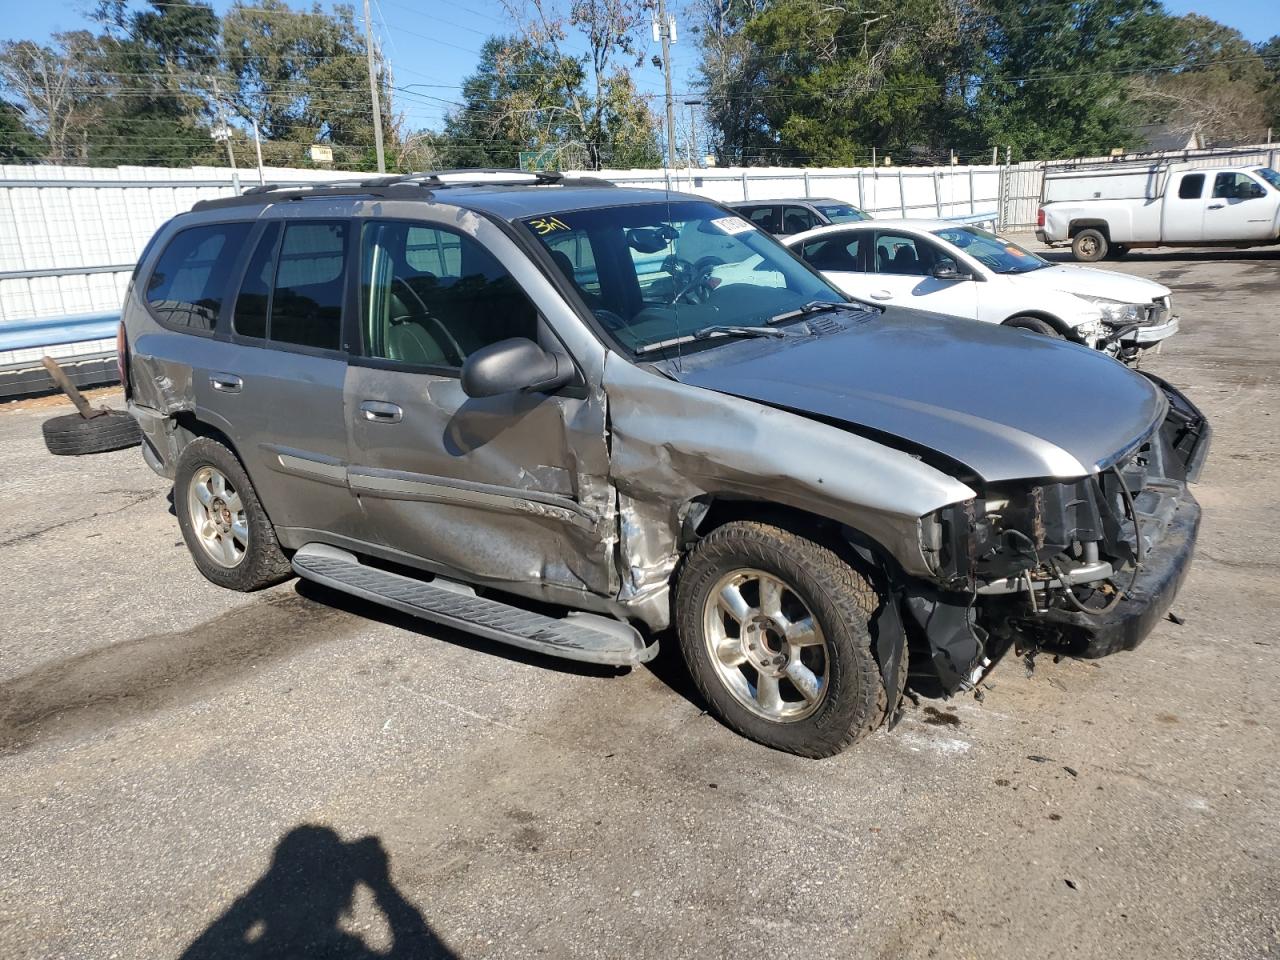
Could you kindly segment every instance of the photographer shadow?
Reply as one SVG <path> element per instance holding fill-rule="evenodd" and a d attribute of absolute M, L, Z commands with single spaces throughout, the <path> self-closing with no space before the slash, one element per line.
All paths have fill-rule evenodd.
<path fill-rule="evenodd" d="M 387 854 L 377 836 L 346 843 L 331 828 L 304 824 L 291 830 L 278 844 L 268 870 L 189 946 L 180 960 L 283 960 L 287 958 L 324 958 L 328 960 L 388 960 L 394 958 L 449 960 L 457 956 L 434 934 L 419 911 L 403 897 L 391 881 Z M 339 925 L 342 918 L 352 916 L 357 888 L 362 884 L 368 888 L 389 932 L 390 945 L 386 950 L 373 949 L 362 938 Z"/>

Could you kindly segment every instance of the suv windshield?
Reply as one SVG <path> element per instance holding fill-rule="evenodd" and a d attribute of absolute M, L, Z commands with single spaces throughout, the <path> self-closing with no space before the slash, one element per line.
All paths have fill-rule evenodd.
<path fill-rule="evenodd" d="M 818 210 L 832 223 L 858 222 L 871 219 L 869 215 L 852 205 L 843 203 L 832 203 L 814 202 L 814 207 Z"/>
<path fill-rule="evenodd" d="M 523 223 L 551 253 L 552 259 L 581 295 L 593 314 L 627 348 L 634 351 L 714 326 L 755 326 L 816 301 L 842 303 L 847 299 L 772 238 L 743 219 L 707 202 L 683 200 L 546 214 L 524 219 Z"/>
<path fill-rule="evenodd" d="M 1267 181 L 1275 189 L 1280 190 L 1280 172 L 1269 168 L 1259 168 L 1252 172 Z"/>
<path fill-rule="evenodd" d="M 955 226 L 932 231 L 934 235 L 960 249 L 994 272 L 1001 274 L 1013 274 L 1024 273 L 1050 266 L 1049 262 L 1018 245 L 977 228 L 969 226 Z"/>

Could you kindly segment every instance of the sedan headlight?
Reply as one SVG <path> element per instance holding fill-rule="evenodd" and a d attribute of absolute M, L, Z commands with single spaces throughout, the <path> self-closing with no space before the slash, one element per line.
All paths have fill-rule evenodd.
<path fill-rule="evenodd" d="M 1098 309 L 1104 322 L 1113 326 L 1125 325 L 1139 323 L 1146 319 L 1146 305 L 1135 304 L 1104 298 L 1076 294 L 1082 299 L 1095 305 Z"/>

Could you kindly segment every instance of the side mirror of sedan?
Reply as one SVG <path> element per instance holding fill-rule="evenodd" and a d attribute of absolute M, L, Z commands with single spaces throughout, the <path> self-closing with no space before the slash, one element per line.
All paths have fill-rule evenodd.
<path fill-rule="evenodd" d="M 530 339 L 517 337 L 506 339 L 481 348 L 466 358 L 461 370 L 461 385 L 464 393 L 471 398 L 482 398 L 517 392 L 550 392 L 569 383 L 574 377 L 573 365 L 567 357 L 550 353 Z"/>
<path fill-rule="evenodd" d="M 940 280 L 963 280 L 972 279 L 970 274 L 961 271 L 955 262 L 950 260 L 942 260 L 934 265 L 930 273 L 933 278 Z"/>

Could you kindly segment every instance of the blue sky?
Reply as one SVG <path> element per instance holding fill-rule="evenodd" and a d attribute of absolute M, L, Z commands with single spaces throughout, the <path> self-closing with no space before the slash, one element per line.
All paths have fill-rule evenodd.
<path fill-rule="evenodd" d="M 411 93 L 397 93 L 396 109 L 406 114 L 411 128 L 437 127 L 457 96 L 462 79 L 475 67 L 479 47 L 490 33 L 502 32 L 508 21 L 498 0 L 371 0 L 372 18 L 394 71 L 396 86 L 411 88 Z M 3 17 L 0 39 L 46 39 L 54 32 L 85 27 L 92 0 L 32 2 L 28 0 L 0 0 Z M 1175 14 L 1197 12 L 1239 29 L 1251 41 L 1258 42 L 1280 33 L 1280 13 L 1276 0 L 1165 0 L 1165 8 Z M 697 52 L 691 37 L 684 30 L 673 52 L 677 94 L 689 90 L 689 72 Z M 648 49 L 643 67 L 633 71 L 633 78 L 642 92 L 655 95 L 655 108 L 661 105 L 662 73 L 649 62 L 656 49 Z M 230 6 L 230 0 L 212 0 L 220 12 Z M 305 0 L 288 0 L 295 7 L 309 7 Z M 680 10 L 679 0 L 668 0 L 671 9 Z M 647 47 L 655 47 L 646 32 L 642 39 Z"/>

